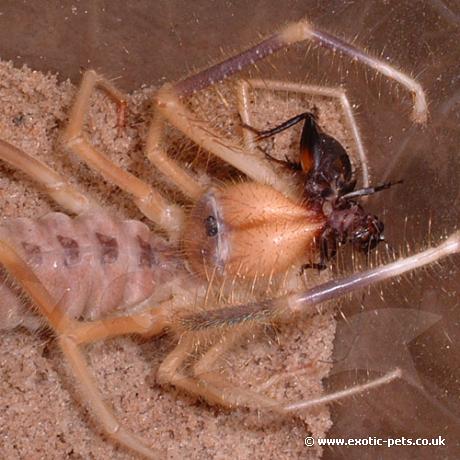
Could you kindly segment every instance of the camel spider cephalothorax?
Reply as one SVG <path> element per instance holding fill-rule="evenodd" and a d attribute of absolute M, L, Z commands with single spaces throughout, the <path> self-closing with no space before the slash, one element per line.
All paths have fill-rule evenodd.
<path fill-rule="evenodd" d="M 107 81 L 91 70 L 85 73 L 64 134 L 65 146 L 106 177 L 131 195 L 141 211 L 168 234 L 171 247 L 182 246 L 187 257 L 187 269 L 212 286 L 213 277 L 228 277 L 239 282 L 259 276 L 275 277 L 292 266 L 301 267 L 308 255 L 307 251 L 324 222 L 313 217 L 309 209 L 288 195 L 289 187 L 266 160 L 250 153 L 253 148 L 251 134 L 245 133 L 246 147 L 222 137 L 197 118 L 183 103 L 182 99 L 234 74 L 246 66 L 290 44 L 305 40 L 313 40 L 324 46 L 339 50 L 405 86 L 414 96 L 413 121 L 426 122 L 427 110 L 423 90 L 416 81 L 385 63 L 326 33 L 317 30 L 305 20 L 287 27 L 245 52 L 175 84 L 163 86 L 155 96 L 155 112 L 147 139 L 146 154 L 156 168 L 170 179 L 195 205 L 189 214 L 147 184 L 116 166 L 86 140 L 83 127 L 91 93 L 97 87 L 105 91 L 124 109 L 124 96 Z M 117 335 L 134 333 L 151 337 L 169 329 L 179 337 L 178 345 L 165 359 L 158 372 L 158 381 L 172 384 L 214 403 L 229 407 L 242 406 L 267 409 L 284 414 L 337 400 L 389 382 L 402 376 L 398 369 L 368 383 L 340 392 L 289 404 L 273 400 L 255 392 L 232 386 L 221 376 L 211 370 L 215 361 L 237 342 L 243 331 L 268 322 L 288 322 L 296 315 L 314 315 L 320 303 L 435 261 L 460 250 L 460 236 L 458 231 L 438 246 L 387 265 L 328 282 L 303 292 L 296 292 L 278 297 L 197 310 L 184 303 L 171 308 L 169 302 L 156 304 L 153 292 L 132 293 L 128 301 L 125 293 L 115 292 L 104 307 L 93 303 L 85 321 L 79 321 L 85 303 L 96 301 L 93 293 L 81 292 L 60 298 L 52 294 L 59 278 L 46 272 L 45 257 L 39 242 L 26 239 L 36 231 L 35 221 L 26 221 L 21 228 L 17 223 L 6 225 L 0 240 L 0 262 L 31 299 L 57 336 L 57 340 L 81 388 L 85 399 L 106 433 L 121 444 L 148 458 L 163 457 L 162 449 L 152 449 L 143 441 L 123 428 L 103 400 L 79 346 Z M 109 217 L 95 204 L 47 166 L 5 142 L 0 141 L 0 158 L 28 174 L 44 186 L 50 195 L 67 210 L 80 216 L 73 221 L 58 214 L 51 215 L 48 224 L 49 236 L 61 251 L 60 262 L 63 272 L 77 266 L 83 271 L 92 270 L 81 249 L 86 244 L 98 245 L 98 265 L 115 267 L 110 283 L 116 278 L 117 271 L 138 265 L 143 270 L 168 271 L 168 248 L 154 243 L 145 226 L 138 222 L 129 224 Z M 162 146 L 162 132 L 165 121 L 170 123 L 201 147 L 238 169 L 250 179 L 246 182 L 206 188 L 176 162 L 167 157 Z M 337 97 L 342 103 L 361 156 L 365 160 L 359 135 L 347 98 L 342 90 L 301 85 L 298 90 Z M 239 98 L 243 123 L 250 124 L 247 113 L 247 86 L 286 90 L 295 86 L 288 83 L 254 81 L 241 82 Z M 134 305 L 142 303 L 144 308 L 131 314 L 100 319 L 101 315 L 113 308 L 116 301 Z M 204 336 L 208 348 L 185 375 L 180 371 L 184 362 Z M 118 251 L 123 242 L 137 250 L 136 254 L 121 261 Z M 363 186 L 368 187 L 367 164 L 363 161 Z M 219 335 L 219 341 L 213 340 L 215 330 Z M 51 282 L 46 281 L 47 276 L 56 278 Z"/>

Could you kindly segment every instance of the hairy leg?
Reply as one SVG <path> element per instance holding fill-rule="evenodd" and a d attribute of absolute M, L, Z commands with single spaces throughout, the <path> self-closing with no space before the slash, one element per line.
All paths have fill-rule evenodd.
<path fill-rule="evenodd" d="M 98 206 L 97 204 L 92 202 L 88 197 L 78 190 L 59 174 L 45 164 L 10 144 L 0 139 L 0 160 L 4 161 L 13 167 L 23 172 L 42 186 L 44 187 L 47 194 L 68 211 L 72 213 L 79 214 L 90 211 Z"/>
<path fill-rule="evenodd" d="M 258 182 L 266 183 L 276 188 L 278 187 L 279 178 L 268 163 L 258 155 L 254 155 L 244 149 L 239 143 L 225 138 L 219 133 L 197 117 L 194 113 L 185 106 L 173 87 L 169 85 L 165 85 L 158 92 L 156 96 L 158 112 L 170 123 L 192 140 L 199 146 L 238 169 L 252 179 Z"/>
<path fill-rule="evenodd" d="M 83 355 L 79 349 L 78 344 L 85 341 L 90 341 L 86 337 L 79 337 L 87 330 L 88 325 L 72 319 L 64 313 L 57 302 L 53 299 L 33 272 L 7 243 L 0 241 L 0 263 L 7 271 L 20 285 L 31 299 L 41 315 L 47 319 L 49 325 L 57 336 L 57 340 L 75 378 L 79 385 L 84 400 L 106 434 L 122 445 L 148 458 L 155 459 L 161 454 L 158 450 L 148 447 L 147 443 L 121 426 L 109 406 L 105 403 Z M 99 324 L 99 337 L 94 334 L 91 340 L 105 337 L 102 328 L 103 324 Z M 114 335 L 109 322 L 107 328 L 106 336 Z M 126 334 L 126 326 L 122 332 Z"/>
<path fill-rule="evenodd" d="M 196 202 L 204 193 L 206 189 L 201 185 L 191 175 L 187 173 L 181 165 L 177 162 L 168 157 L 162 146 L 164 120 L 158 110 L 154 115 L 148 132 L 146 146 L 146 154 L 151 163 L 174 184 L 180 190 L 187 196 Z"/>
<path fill-rule="evenodd" d="M 176 237 L 180 230 L 183 218 L 183 212 L 179 207 L 170 203 L 159 193 L 146 183 L 116 165 L 104 154 L 91 145 L 83 131 L 85 118 L 89 108 L 91 94 L 97 87 L 106 92 L 115 102 L 124 107 L 126 103 L 122 94 L 109 82 L 90 69 L 84 75 L 69 117 L 69 122 L 64 132 L 63 137 L 64 146 L 84 160 L 90 167 L 99 172 L 110 181 L 132 195 L 135 203 L 143 214 L 164 229 L 172 236 Z"/>
<path fill-rule="evenodd" d="M 278 32 L 267 38 L 251 48 L 239 54 L 179 82 L 174 85 L 174 91 L 179 97 L 187 96 L 236 74 L 244 68 L 272 54 L 293 44 L 305 41 L 310 41 L 318 45 L 349 56 L 352 60 L 362 63 L 402 85 L 413 95 L 414 103 L 412 116 L 414 121 L 418 123 L 426 123 L 428 112 L 425 94 L 420 84 L 408 75 L 382 60 L 378 59 L 341 39 L 323 31 L 317 29 L 305 19 L 301 21 L 287 25 Z"/>
<path fill-rule="evenodd" d="M 369 167 L 367 157 L 357 123 L 352 110 L 350 102 L 345 91 L 341 88 L 335 88 L 279 81 L 255 79 L 251 79 L 246 81 L 242 80 L 239 83 L 237 89 L 237 96 L 240 116 L 244 125 L 253 126 L 250 115 L 250 90 L 259 89 L 270 91 L 299 93 L 316 95 L 336 99 L 340 102 L 349 128 L 352 134 L 359 160 L 363 187 L 369 186 Z M 255 150 L 255 138 L 254 133 L 249 130 L 244 130 L 243 137 L 247 150 L 251 152 Z"/>
<path fill-rule="evenodd" d="M 183 98 L 225 79 L 271 54 L 292 44 L 307 40 L 313 41 L 324 47 L 339 51 L 368 66 L 405 86 L 414 96 L 413 120 L 422 123 L 426 122 L 428 111 L 424 92 L 418 82 L 390 65 L 327 33 L 317 30 L 308 21 L 301 21 L 285 27 L 279 32 L 264 40 L 252 48 L 173 85 L 164 85 L 156 95 L 157 110 L 169 122 L 200 146 L 238 169 L 256 181 L 266 183 L 276 188 L 280 187 L 278 177 L 262 158 L 252 155 L 238 144 L 222 137 L 218 132 L 196 117 L 182 102 Z M 351 122 L 352 130 L 357 140 L 358 150 L 362 148 L 358 130 L 352 118 L 348 117 Z M 363 171 L 365 187 L 368 183 L 367 166 Z M 341 98 L 347 113 L 349 108 L 348 100 Z M 364 150 L 360 150 L 361 161 L 366 164 Z"/>
<path fill-rule="evenodd" d="M 216 372 L 213 368 L 217 360 L 239 341 L 244 333 L 241 329 L 225 332 L 213 346 L 203 354 L 193 366 L 191 371 L 192 377 L 186 375 L 181 371 L 185 361 L 194 350 L 195 339 L 191 333 L 181 338 L 179 344 L 166 358 L 160 367 L 157 376 L 160 383 L 173 385 L 189 393 L 195 394 L 210 403 L 230 408 L 245 407 L 256 409 L 268 409 L 282 412 L 281 403 L 256 392 L 237 387 Z"/>

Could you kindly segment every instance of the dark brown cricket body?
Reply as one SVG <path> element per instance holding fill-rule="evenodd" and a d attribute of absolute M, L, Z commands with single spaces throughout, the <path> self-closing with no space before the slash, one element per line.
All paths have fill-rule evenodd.
<path fill-rule="evenodd" d="M 246 126 L 250 129 L 258 133 L 258 140 L 272 136 L 304 120 L 300 144 L 300 154 L 298 162 L 278 160 L 269 156 L 270 159 L 282 164 L 302 175 L 304 180 L 304 199 L 309 210 L 314 210 L 325 217 L 325 222 L 318 239 L 320 252 L 320 262 L 308 264 L 303 268 L 315 268 L 322 269 L 326 268 L 325 262 L 335 256 L 338 244 L 350 243 L 363 252 L 368 252 L 373 249 L 384 239 L 383 235 L 384 225 L 377 216 L 367 213 L 355 199 L 359 197 L 372 194 L 390 187 L 394 183 L 385 183 L 376 187 L 369 187 L 355 190 L 356 181 L 353 177 L 352 166 L 347 152 L 337 140 L 322 131 L 312 113 L 305 112 L 290 119 L 275 128 L 263 131 L 258 131 Z"/>

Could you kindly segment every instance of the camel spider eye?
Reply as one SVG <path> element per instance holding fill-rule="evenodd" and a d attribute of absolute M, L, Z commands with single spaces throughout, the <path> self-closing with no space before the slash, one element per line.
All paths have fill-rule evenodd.
<path fill-rule="evenodd" d="M 214 216 L 210 215 L 205 219 L 205 223 L 206 233 L 209 237 L 213 237 L 217 235 L 218 233 L 218 227 L 216 218 Z"/>

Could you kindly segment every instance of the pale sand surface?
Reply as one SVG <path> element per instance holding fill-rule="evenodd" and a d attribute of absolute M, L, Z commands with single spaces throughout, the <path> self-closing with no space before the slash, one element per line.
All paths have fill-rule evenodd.
<path fill-rule="evenodd" d="M 305 448 L 303 440 L 306 435 L 323 436 L 331 425 L 328 409 L 324 407 L 311 410 L 297 417 L 282 419 L 264 411 L 226 410 L 211 406 L 171 387 L 162 387 L 155 383 L 155 371 L 176 342 L 174 337 L 167 336 L 150 340 L 125 337 L 98 343 L 87 347 L 87 355 L 101 391 L 125 427 L 146 439 L 152 446 L 168 450 L 170 458 L 278 458 L 317 458 L 322 454 L 320 448 Z M 105 458 L 124 459 L 133 458 L 133 454 L 115 445 L 101 434 L 96 422 L 82 403 L 62 355 L 48 332 L 34 333 L 18 328 L 0 332 L 0 457 L 7 459 L 59 459 L 68 458 L 101 459 Z M 0 137 L 45 162 L 119 215 L 131 218 L 143 218 L 128 196 L 64 152 L 57 141 L 76 89 L 71 83 L 26 68 L 16 69 L 9 63 L 0 62 Z M 267 331 L 247 340 L 224 358 L 235 384 L 255 387 L 278 373 L 294 373 L 272 386 L 266 394 L 288 401 L 308 398 L 322 392 L 321 380 L 328 372 L 336 321 L 328 317 L 318 317 Z M 155 183 L 155 173 L 143 155 L 142 150 L 149 114 L 151 90 L 143 89 L 130 97 L 127 124 L 122 133 L 117 135 L 114 105 L 101 95 L 95 97 L 88 124 L 95 142 L 119 164 L 149 182 Z M 15 216 L 36 217 L 59 208 L 31 181 L 11 168 L 0 165 L 0 205 L 3 218 Z M 312 103 L 319 108 L 321 124 L 327 124 L 327 131 L 351 146 L 335 103 L 319 100 Z M 255 124 L 266 119 L 266 125 L 303 111 L 297 106 L 304 103 L 301 98 L 279 96 L 289 110 L 275 115 L 261 96 L 257 101 Z M 240 130 L 237 120 L 214 108 L 210 117 L 216 125 L 221 122 L 229 133 Z M 295 132 L 278 137 L 275 149 L 297 148 L 300 126 Z M 193 102 L 195 107 L 218 102 L 217 92 Z M 181 147 L 184 161 L 191 155 L 187 148 Z M 224 175 L 225 168 L 216 167 L 216 174 Z M 274 148 L 272 140 L 265 148 Z"/>

